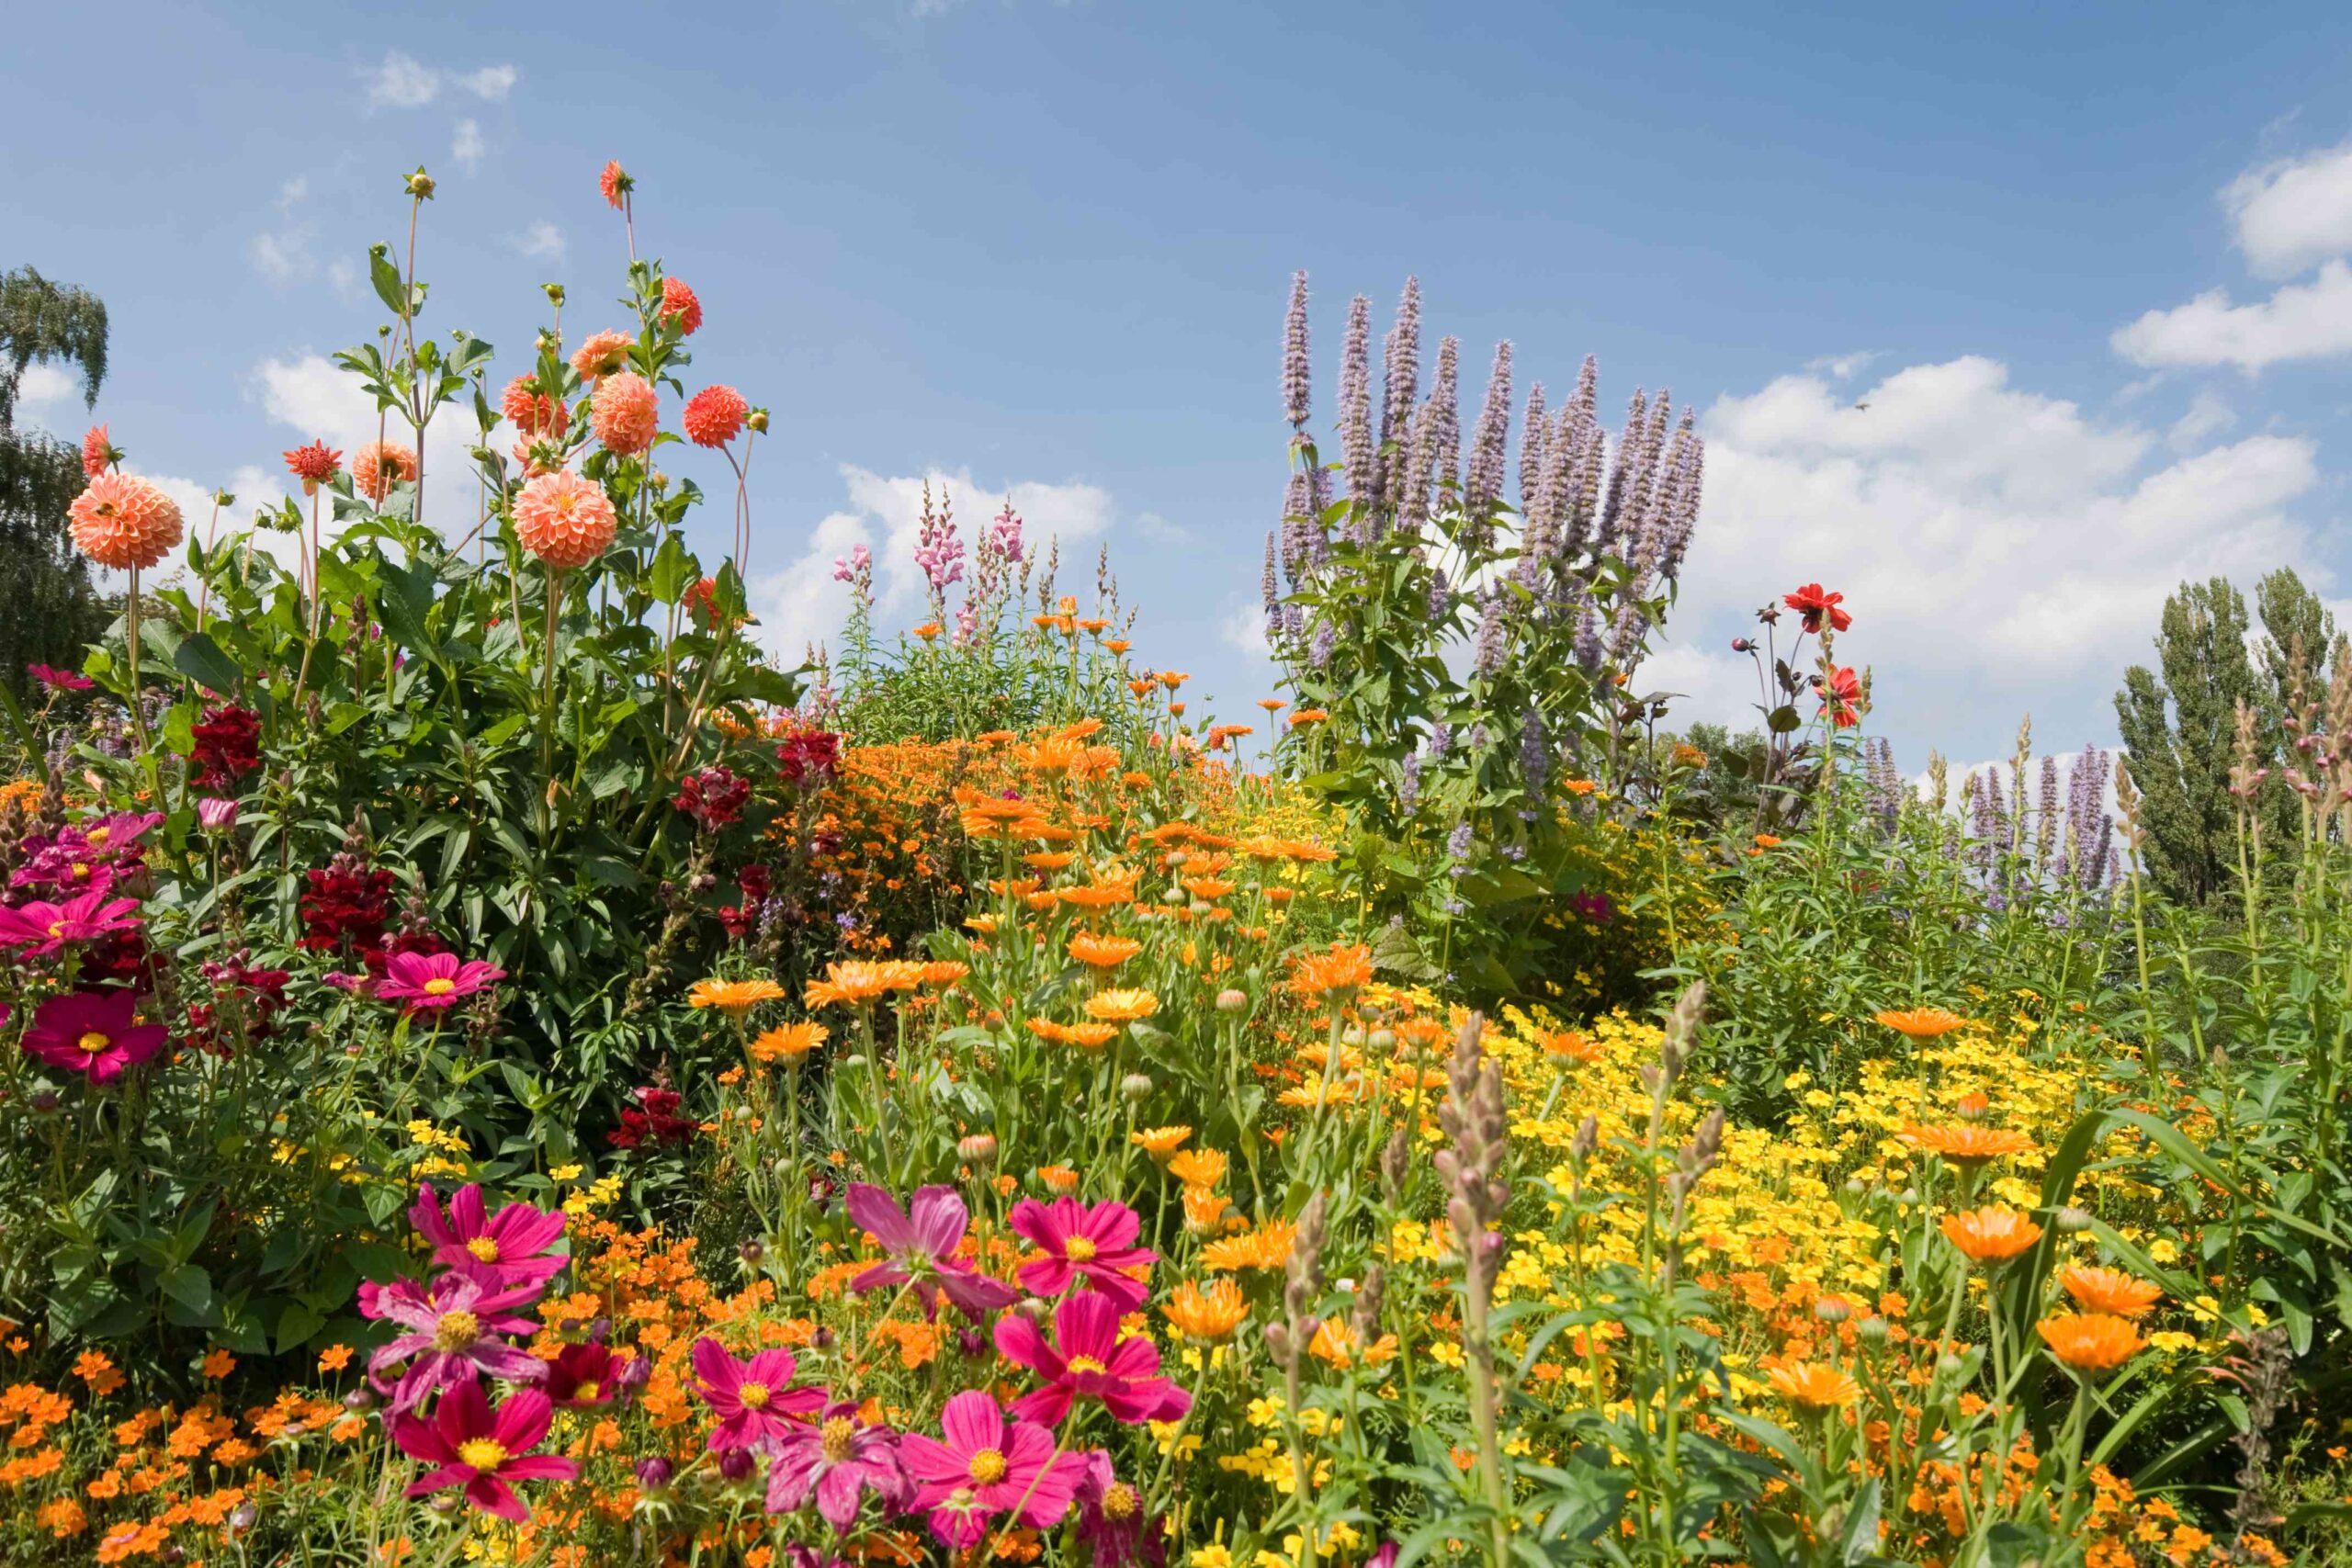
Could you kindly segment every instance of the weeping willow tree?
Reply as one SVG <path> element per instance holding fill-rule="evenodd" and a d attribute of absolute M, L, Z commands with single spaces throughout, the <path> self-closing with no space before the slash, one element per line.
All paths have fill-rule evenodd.
<path fill-rule="evenodd" d="M 104 302 L 82 288 L 53 283 L 28 266 L 0 276 L 0 679 L 13 694 L 25 694 L 28 663 L 78 667 L 83 648 L 101 633 L 107 615 L 84 560 L 71 545 L 66 509 L 85 482 L 78 449 L 40 432 L 17 432 L 14 418 L 24 373 L 33 364 L 60 360 L 80 368 L 85 407 L 94 404 L 107 365 L 107 322 Z"/>

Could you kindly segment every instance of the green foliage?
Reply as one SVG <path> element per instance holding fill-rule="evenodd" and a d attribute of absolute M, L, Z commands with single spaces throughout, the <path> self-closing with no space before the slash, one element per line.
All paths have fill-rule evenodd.
<path fill-rule="evenodd" d="M 0 694 L 22 702 L 31 691 L 25 666 L 33 662 L 68 669 L 77 664 L 81 647 L 96 636 L 107 617 L 94 584 L 67 532 L 67 506 L 85 482 L 79 454 L 72 446 L 13 425 L 22 373 L 31 364 L 63 359 L 81 368 L 85 405 L 94 401 L 106 370 L 107 317 L 103 303 L 81 288 L 51 283 L 28 266 L 0 276 L 0 581 L 7 585 L 0 603 Z"/>

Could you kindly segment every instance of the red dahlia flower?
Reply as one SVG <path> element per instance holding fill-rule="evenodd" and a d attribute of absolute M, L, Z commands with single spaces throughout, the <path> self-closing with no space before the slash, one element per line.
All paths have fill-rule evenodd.
<path fill-rule="evenodd" d="M 1855 705 L 1860 698 L 1860 681 L 1852 667 L 1837 667 L 1826 684 L 1818 675 L 1814 680 L 1815 690 L 1823 698 L 1823 712 L 1831 716 L 1836 728 L 1853 728 L 1860 722 Z"/>
<path fill-rule="evenodd" d="M 1822 631 L 1825 619 L 1833 631 L 1842 633 L 1851 626 L 1851 615 L 1841 608 L 1843 593 L 1826 592 L 1820 583 L 1807 583 L 1785 596 L 1784 603 L 1789 608 L 1800 612 L 1805 632 L 1817 635 Z"/>

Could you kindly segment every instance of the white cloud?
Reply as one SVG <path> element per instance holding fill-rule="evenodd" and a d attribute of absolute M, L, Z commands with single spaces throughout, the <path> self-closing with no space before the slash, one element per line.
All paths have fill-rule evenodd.
<path fill-rule="evenodd" d="M 297 175 L 284 181 L 273 204 L 279 218 L 277 226 L 255 232 L 247 243 L 248 260 L 264 280 L 279 288 L 306 280 L 318 272 L 314 252 L 315 226 L 299 216 L 299 210 L 308 196 L 307 177 Z"/>
<path fill-rule="evenodd" d="M 430 105 L 438 96 L 441 85 L 441 73 L 396 49 L 389 51 L 379 66 L 362 71 L 369 107 L 415 108 Z"/>
<path fill-rule="evenodd" d="M 2256 276 L 2277 278 L 2294 276 L 2313 264 L 2352 253 L 2352 141 L 2247 171 L 2222 191 L 2222 200 L 2234 223 L 2237 243 Z"/>
<path fill-rule="evenodd" d="M 516 68 L 507 63 L 484 67 L 458 78 L 460 86 L 481 99 L 494 102 L 505 99 L 516 83 L 519 73 Z"/>
<path fill-rule="evenodd" d="M 44 428 L 57 428 L 50 423 L 52 404 L 57 406 L 54 415 L 73 423 L 81 406 L 82 379 L 76 375 L 51 363 L 28 363 L 17 381 L 17 418 L 19 423 L 38 423 Z"/>
<path fill-rule="evenodd" d="M 2328 260 L 2311 282 L 2282 286 L 2267 300 L 2233 305 L 2226 290 L 2216 288 L 2169 310 L 2152 310 L 2111 335 L 2112 347 L 2133 362 L 2146 366 L 2234 366 L 2250 375 L 2271 364 L 2352 353 L 2352 267 L 2340 258 Z"/>
<path fill-rule="evenodd" d="M 845 463 L 840 470 L 849 496 L 846 508 L 828 514 L 816 525 L 802 554 L 786 566 L 763 575 L 755 559 L 749 585 L 753 610 L 761 617 L 763 638 L 780 654 L 797 658 L 806 645 L 833 638 L 847 619 L 848 590 L 831 580 L 834 560 L 863 543 L 876 558 L 876 622 L 894 625 L 924 602 L 925 586 L 913 559 L 926 481 L 936 502 L 944 497 L 950 501 L 967 549 L 976 532 L 1006 496 L 1023 520 L 1026 548 L 1040 559 L 1057 536 L 1065 547 L 1065 572 L 1070 570 L 1067 546 L 1108 529 L 1115 515 L 1110 492 L 1085 482 L 1022 481 L 1007 486 L 978 484 L 968 468 L 890 478 Z M 960 602 L 960 586 L 950 590 L 951 604 Z"/>
<path fill-rule="evenodd" d="M 477 170 L 487 150 L 478 120 L 469 118 L 458 121 L 456 127 L 451 152 L 452 157 L 462 172 L 471 174 Z"/>
<path fill-rule="evenodd" d="M 1261 659 L 1270 658 L 1267 614 L 1261 603 L 1244 603 L 1227 611 L 1218 623 L 1218 637 L 1225 645 L 1243 654 Z"/>
<path fill-rule="evenodd" d="M 1147 511 L 1137 514 L 1135 520 L 1136 530 L 1141 537 L 1156 545 L 1171 546 L 1191 546 L 1201 542 L 1201 536 L 1191 527 L 1172 521 L 1155 512 Z"/>
<path fill-rule="evenodd" d="M 2095 424 L 2073 403 L 2011 388 L 2003 365 L 1973 357 L 1898 370 L 1869 389 L 1860 409 L 1818 376 L 1786 376 L 1749 397 L 1724 397 L 1708 412 L 1707 504 L 1685 572 L 1679 623 L 1715 635 L 1746 628 L 1734 617 L 1799 583 L 1816 579 L 1845 593 L 1857 623 L 1839 649 L 1840 660 L 1876 667 L 1881 709 L 1924 708 L 1929 688 L 1945 708 L 2038 700 L 2061 705 L 2070 725 L 2100 712 L 2107 684 L 2150 635 L 2161 600 L 2185 578 L 2312 562 L 2307 538 L 2289 510 L 2318 483 L 2312 442 L 2262 434 L 2152 464 L 2154 435 L 2138 426 Z M 1705 667 L 1667 662 L 1645 672 L 1649 684 L 1671 675 L 1701 691 L 1718 690 Z"/>
<path fill-rule="evenodd" d="M 523 231 L 509 238 L 510 247 L 526 258 L 546 260 L 560 264 L 565 259 L 567 248 L 565 237 L 560 228 L 550 221 L 540 220 L 528 225 Z"/>
<path fill-rule="evenodd" d="M 1836 379 L 1847 379 L 1881 357 L 1879 351 L 1857 351 L 1841 355 L 1822 356 L 1807 362 L 1805 368 L 1812 371 L 1825 371 Z"/>
<path fill-rule="evenodd" d="M 2183 451 L 2196 448 L 2212 436 L 2234 425 L 2238 419 L 2224 399 L 2210 388 L 2199 390 L 2186 412 L 2167 431 L 2166 441 L 2174 450 Z"/>
<path fill-rule="evenodd" d="M 1679 730 L 1696 722 L 1719 724 L 1737 733 L 1760 728 L 1759 694 L 1755 666 L 1748 657 L 1683 643 L 1662 647 L 1643 663 L 1633 685 L 1641 694 L 1672 694 L 1669 724 Z"/>

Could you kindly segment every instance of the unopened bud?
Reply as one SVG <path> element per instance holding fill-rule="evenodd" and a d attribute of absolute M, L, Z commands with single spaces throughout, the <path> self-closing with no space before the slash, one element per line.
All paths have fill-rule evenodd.
<path fill-rule="evenodd" d="M 1133 1073 L 1123 1077 L 1120 1084 L 1120 1091 L 1123 1097 L 1131 1103 L 1139 1103 L 1150 1097 L 1154 1087 L 1152 1079 L 1144 1074 Z"/>
<path fill-rule="evenodd" d="M 566 293 L 563 284 L 553 282 L 543 285 L 543 290 L 552 307 L 560 309 L 565 304 Z"/>
<path fill-rule="evenodd" d="M 768 411 L 763 408 L 755 408 L 748 415 L 746 421 L 747 427 L 755 434 L 766 434 L 770 427 L 770 415 Z"/>
<path fill-rule="evenodd" d="M 1857 1333 L 1864 1343 L 1874 1346 L 1883 1345 L 1888 1340 L 1891 1327 L 1883 1317 L 1873 1314 L 1863 1317 L 1857 1325 Z"/>
<path fill-rule="evenodd" d="M 744 1264 L 756 1267 L 762 1260 L 764 1255 L 764 1247 L 761 1241 L 755 1238 L 745 1240 L 739 1248 L 739 1256 Z"/>
<path fill-rule="evenodd" d="M 640 1461 L 636 1467 L 636 1478 L 640 1488 L 649 1491 L 658 1491 L 667 1486 L 673 1475 L 673 1467 L 668 1459 L 657 1455 Z"/>
<path fill-rule="evenodd" d="M 435 184 L 421 164 L 417 171 L 407 178 L 404 186 L 409 195 L 420 200 L 432 198 L 435 188 Z"/>
<path fill-rule="evenodd" d="M 991 1134 L 980 1133 L 968 1135 L 960 1140 L 957 1146 L 959 1157 L 966 1163 L 978 1167 L 985 1166 L 993 1162 L 997 1152 L 997 1140 Z"/>
<path fill-rule="evenodd" d="M 1250 998 L 1247 993 L 1238 988 L 1228 987 L 1218 992 L 1215 1006 L 1219 1012 L 1237 1013 L 1246 1010 L 1250 1005 Z"/>
<path fill-rule="evenodd" d="M 2077 1234 L 2089 1230 L 2094 1219 L 2088 1212 L 2077 1206 L 2068 1205 L 2058 1210 L 2054 1217 L 2057 1230 L 2065 1234 Z"/>
<path fill-rule="evenodd" d="M 1853 1313 L 1850 1304 L 1839 1297 L 1825 1296 L 1816 1301 L 1814 1307 L 1815 1315 L 1821 1321 L 1831 1324 L 1840 1324 L 1849 1320 Z"/>

